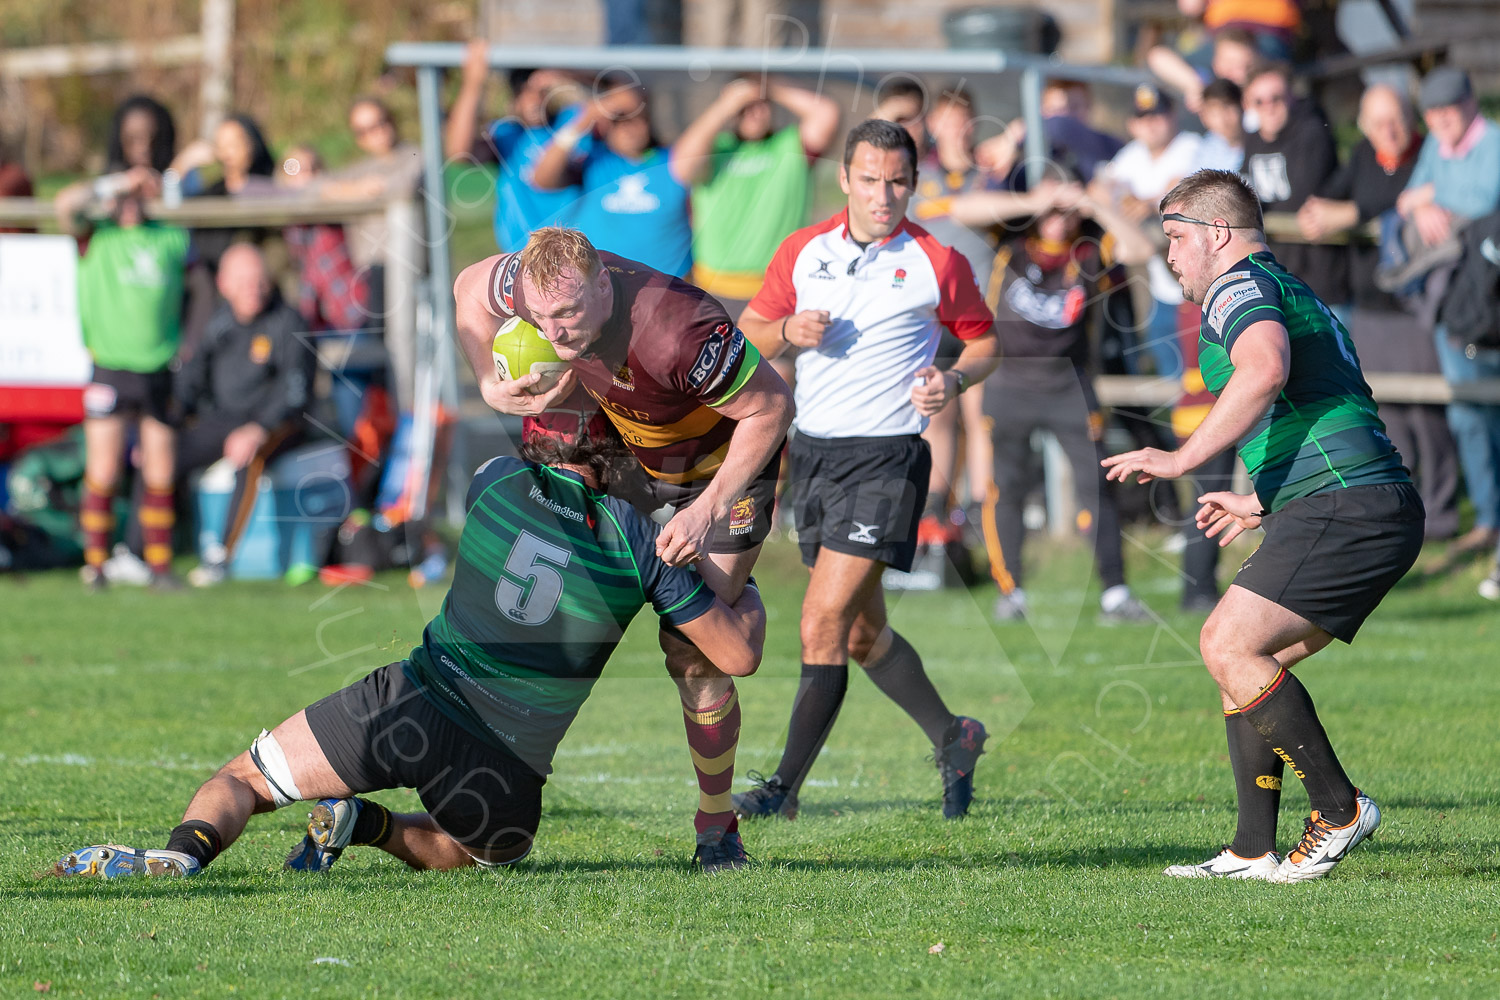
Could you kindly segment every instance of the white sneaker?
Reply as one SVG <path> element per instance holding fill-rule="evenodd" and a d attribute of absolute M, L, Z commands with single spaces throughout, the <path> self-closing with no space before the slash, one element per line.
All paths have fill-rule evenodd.
<path fill-rule="evenodd" d="M 1255 858 L 1243 858 L 1235 854 L 1226 846 L 1217 854 L 1199 865 L 1176 865 L 1167 867 L 1163 873 L 1168 876 L 1182 878 L 1216 878 L 1269 880 L 1282 862 L 1281 856 L 1272 851 Z"/>
<path fill-rule="evenodd" d="M 190 585 L 196 588 L 206 588 L 215 586 L 223 582 L 226 577 L 226 567 L 221 563 L 204 562 L 188 572 L 187 580 Z"/>
<path fill-rule="evenodd" d="M 1298 844 L 1285 858 L 1269 881 L 1287 883 L 1316 879 L 1326 874 L 1356 846 L 1375 831 L 1381 820 L 1381 813 L 1373 799 L 1356 789 L 1356 816 L 1346 825 L 1335 828 L 1322 819 L 1318 811 L 1314 810 L 1305 825 L 1304 833 Z"/>
<path fill-rule="evenodd" d="M 1500 567 L 1478 584 L 1478 594 L 1485 599 L 1492 601 L 1500 601 Z"/>
<path fill-rule="evenodd" d="M 153 575 L 150 566 L 132 552 L 126 543 L 117 543 L 113 548 L 111 557 L 103 563 L 102 572 L 108 582 L 115 585 L 146 586 L 152 582 Z"/>
<path fill-rule="evenodd" d="M 1000 622 L 1021 620 L 1025 618 L 1028 610 L 1026 595 L 1020 588 L 1016 588 L 1008 594 L 1002 593 L 997 599 L 993 607 L 992 616 L 995 621 Z"/>

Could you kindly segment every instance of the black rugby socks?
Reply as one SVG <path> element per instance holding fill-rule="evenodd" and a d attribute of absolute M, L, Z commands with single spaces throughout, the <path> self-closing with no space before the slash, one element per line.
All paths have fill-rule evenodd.
<path fill-rule="evenodd" d="M 1303 782 L 1313 808 L 1331 825 L 1342 826 L 1353 820 L 1356 814 L 1355 791 L 1338 760 L 1306 689 L 1295 676 L 1283 669 L 1255 700 L 1241 708 L 1241 713 Z"/>
<path fill-rule="evenodd" d="M 1238 813 L 1237 828 L 1229 849 L 1242 858 L 1257 858 L 1274 849 L 1284 764 L 1265 739 L 1239 711 L 1225 713 L 1228 752 L 1235 782 Z"/>
<path fill-rule="evenodd" d="M 358 798 L 362 808 L 355 821 L 350 840 L 351 846 L 381 846 L 388 840 L 392 831 L 391 812 L 379 803 L 363 798 Z"/>
<path fill-rule="evenodd" d="M 915 720 L 935 747 L 942 747 L 949 730 L 956 720 L 945 704 L 926 674 L 919 654 L 901 635 L 892 631 L 890 646 L 884 655 L 863 667 L 873 683 Z"/>
<path fill-rule="evenodd" d="M 794 790 L 799 787 L 824 743 L 841 707 L 847 689 L 848 663 L 830 664 L 813 664 L 803 663 L 798 691 L 793 706 L 786 745 L 775 774 L 784 785 Z"/>
<path fill-rule="evenodd" d="M 205 867 L 215 859 L 222 850 L 222 837 L 214 826 L 204 821 L 188 820 L 180 824 L 171 831 L 166 849 L 189 855 L 199 862 L 200 867 Z"/>

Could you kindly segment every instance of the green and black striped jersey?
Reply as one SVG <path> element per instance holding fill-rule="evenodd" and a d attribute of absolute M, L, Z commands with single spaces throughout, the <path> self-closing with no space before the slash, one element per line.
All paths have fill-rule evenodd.
<path fill-rule="evenodd" d="M 656 556 L 657 526 L 624 501 L 587 489 L 576 475 L 511 458 L 496 458 L 477 471 L 467 496 L 467 517 L 458 548 L 453 582 L 439 613 L 426 628 L 422 644 L 412 651 L 404 668 L 409 678 L 447 715 L 482 741 L 510 752 L 540 774 L 548 774 L 556 748 L 636 613 L 649 602 L 665 624 L 680 625 L 707 613 L 715 597 L 695 569 L 669 567 Z"/>
<path fill-rule="evenodd" d="M 1205 296 L 1199 338 L 1199 365 L 1206 387 L 1218 397 L 1235 371 L 1231 356 L 1236 339 L 1254 323 L 1269 320 L 1284 325 L 1290 342 L 1290 369 L 1284 389 L 1238 447 L 1263 506 L 1274 512 L 1293 499 L 1347 486 L 1410 481 L 1399 455 L 1387 436 L 1347 331 L 1305 283 L 1290 273 L 1268 252 L 1255 252 L 1212 282 Z"/>

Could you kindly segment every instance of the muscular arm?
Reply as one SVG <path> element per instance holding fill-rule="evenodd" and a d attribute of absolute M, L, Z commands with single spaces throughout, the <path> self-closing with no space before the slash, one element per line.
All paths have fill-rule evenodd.
<path fill-rule="evenodd" d="M 737 422 L 723 464 L 699 500 L 711 504 L 716 518 L 727 514 L 730 503 L 745 492 L 749 484 L 766 465 L 780 447 L 792 422 L 794 412 L 791 390 L 770 365 L 761 363 L 741 390 L 732 399 L 715 409 L 723 416 Z"/>
<path fill-rule="evenodd" d="M 1134 474 L 1138 483 L 1146 483 L 1155 478 L 1179 478 L 1242 439 L 1266 412 L 1285 386 L 1290 366 L 1289 336 L 1282 322 L 1264 319 L 1247 327 L 1234 342 L 1230 352 L 1235 371 L 1201 425 L 1176 452 L 1147 448 L 1111 456 L 1101 463 L 1107 470 L 1106 479 L 1123 482 Z"/>
<path fill-rule="evenodd" d="M 746 586 L 732 608 L 717 598 L 706 613 L 677 627 L 722 672 L 731 676 L 749 676 L 757 670 L 762 656 L 765 634 L 765 610 L 758 591 L 752 586 Z"/>
<path fill-rule="evenodd" d="M 502 319 L 488 307 L 488 281 L 499 254 L 465 268 L 455 281 L 454 292 L 456 304 L 456 334 L 460 349 L 471 367 L 485 402 L 499 412 L 515 415 L 539 413 L 571 391 L 577 379 L 570 370 L 547 392 L 533 396 L 525 390 L 543 376 L 533 373 L 505 383 L 500 380 L 494 366 L 493 341 Z"/>
<path fill-rule="evenodd" d="M 1290 369 L 1290 348 L 1287 330 L 1281 323 L 1273 320 L 1263 320 L 1248 327 L 1235 341 L 1231 349 L 1231 359 L 1236 369 L 1203 422 L 1178 451 L 1184 474 L 1237 443 L 1250 431 L 1270 407 L 1286 384 Z"/>
<path fill-rule="evenodd" d="M 678 565 L 706 555 L 704 548 L 713 523 L 723 519 L 735 499 L 745 494 L 748 486 L 780 447 L 793 418 L 792 391 L 769 364 L 761 362 L 744 386 L 731 400 L 715 408 L 716 412 L 737 422 L 722 464 L 703 493 L 688 506 L 678 511 L 663 530 L 657 541 L 658 556 L 670 564 Z"/>

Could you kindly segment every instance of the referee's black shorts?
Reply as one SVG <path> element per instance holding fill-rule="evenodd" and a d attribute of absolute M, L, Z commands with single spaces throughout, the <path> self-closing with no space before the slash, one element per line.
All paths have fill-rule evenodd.
<path fill-rule="evenodd" d="M 514 756 L 476 738 L 441 712 L 405 674 L 400 661 L 375 670 L 362 679 L 308 706 L 304 713 L 309 727 L 333 770 L 356 794 L 404 786 L 416 789 L 423 805 L 439 827 L 475 855 L 524 853 L 533 841 L 539 824 L 543 778 Z"/>
<path fill-rule="evenodd" d="M 1350 643 L 1365 620 L 1416 561 L 1423 543 L 1425 512 L 1416 488 L 1410 482 L 1346 487 L 1295 499 L 1263 519 L 1264 541 L 1242 566 L 1233 582 L 1299 615 L 1343 642 Z"/>
<path fill-rule="evenodd" d="M 793 501 L 798 542 L 804 564 L 813 566 L 822 547 L 866 558 L 909 572 L 917 545 L 917 528 L 928 489 L 932 458 L 927 443 L 918 435 L 824 439 L 798 433 L 791 442 L 787 494 Z"/>

